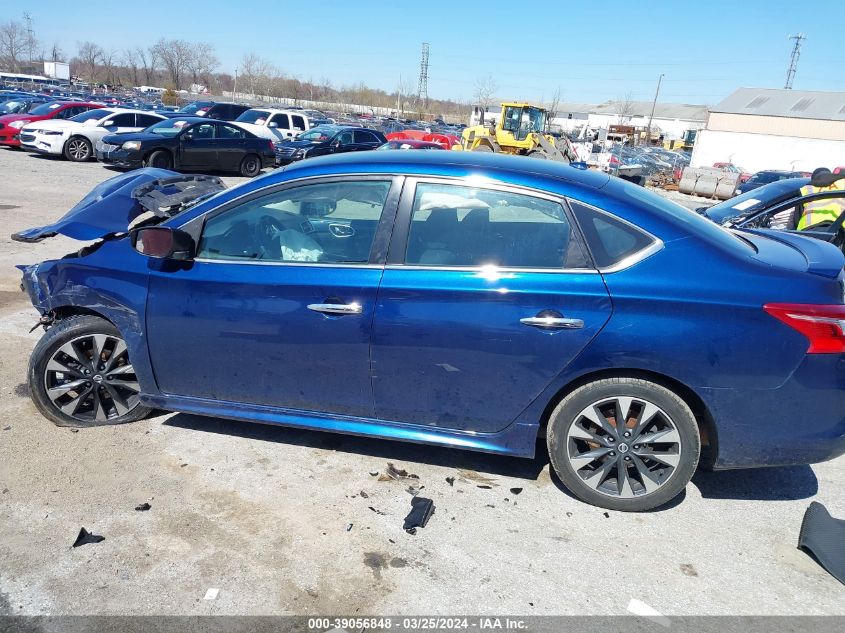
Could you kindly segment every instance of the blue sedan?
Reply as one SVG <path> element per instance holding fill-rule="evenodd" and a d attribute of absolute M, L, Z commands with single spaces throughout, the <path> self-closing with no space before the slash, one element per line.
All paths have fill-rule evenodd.
<path fill-rule="evenodd" d="M 682 492 L 698 466 L 719 469 L 809 463 L 831 459 L 845 452 L 845 279 L 842 252 L 829 244 L 786 233 L 757 230 L 731 231 L 635 185 L 601 174 L 539 160 L 472 153 L 387 151 L 320 158 L 296 164 L 233 188 L 179 203 L 130 229 L 141 193 L 125 194 L 146 178 L 144 170 L 116 177 L 56 224 L 23 232 L 17 239 L 36 240 L 59 233 L 97 242 L 74 256 L 22 268 L 24 285 L 47 330 L 30 357 L 29 382 L 35 405 L 58 425 L 89 426 L 137 421 L 154 408 L 532 457 L 539 437 L 545 437 L 552 465 L 563 484 L 582 500 L 606 508 L 639 512 L 665 504 Z"/>

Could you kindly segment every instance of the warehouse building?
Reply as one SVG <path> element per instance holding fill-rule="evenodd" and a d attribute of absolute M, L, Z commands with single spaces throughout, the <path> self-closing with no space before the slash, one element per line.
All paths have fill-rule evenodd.
<path fill-rule="evenodd" d="M 694 148 L 691 163 L 694 167 L 710 166 L 718 162 L 731 162 L 751 172 L 767 169 L 810 171 L 821 166 L 832 168 L 845 165 L 845 92 L 824 92 L 775 89 L 740 88 L 710 110 L 705 128 L 699 132 Z"/>
<path fill-rule="evenodd" d="M 653 106 L 652 102 L 638 101 L 608 101 L 600 104 L 564 103 L 558 105 L 552 123 L 567 132 L 583 127 L 585 123 L 589 128 L 600 129 L 619 124 L 643 128 L 647 127 Z M 665 139 L 675 139 L 682 138 L 686 130 L 698 130 L 704 127 L 707 111 L 706 105 L 688 104 L 658 103 L 654 106 L 654 114 L 651 128 L 661 133 Z"/>

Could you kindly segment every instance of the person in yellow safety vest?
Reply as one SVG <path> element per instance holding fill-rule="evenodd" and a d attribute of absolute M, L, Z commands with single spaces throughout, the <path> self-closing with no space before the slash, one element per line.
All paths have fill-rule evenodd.
<path fill-rule="evenodd" d="M 799 231 L 832 224 L 845 212 L 845 175 L 832 173 L 826 168 L 818 168 L 812 174 L 810 183 L 800 188 L 800 192 L 802 196 L 829 191 L 843 191 L 843 197 L 821 199 L 808 202 L 803 205 L 803 212 L 797 226 Z"/>

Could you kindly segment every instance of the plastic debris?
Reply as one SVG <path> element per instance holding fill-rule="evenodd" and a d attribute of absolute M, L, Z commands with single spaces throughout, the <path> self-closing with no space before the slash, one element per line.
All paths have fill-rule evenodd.
<path fill-rule="evenodd" d="M 406 493 L 407 492 L 413 496 L 416 496 L 421 490 L 425 488 L 425 486 L 419 485 L 421 486 L 412 485 L 407 488 L 406 489 Z"/>
<path fill-rule="evenodd" d="M 819 564 L 835 578 L 845 584 L 845 528 L 845 520 L 833 518 L 822 503 L 812 502 L 807 509 L 804 516 L 799 536 L 798 547 L 806 552 L 810 553 Z"/>
<path fill-rule="evenodd" d="M 455 478 L 453 477 L 446 477 L 446 481 L 449 485 L 453 487 L 454 486 Z"/>
<path fill-rule="evenodd" d="M 386 516 L 386 513 L 377 509 L 372 506 L 368 506 L 369 509 L 375 513 L 379 515 Z"/>
<path fill-rule="evenodd" d="M 478 488 L 483 489 L 488 489 L 486 490 L 492 489 L 492 486 L 488 485 L 477 485 Z"/>
<path fill-rule="evenodd" d="M 72 546 L 75 548 L 85 544 L 99 543 L 105 540 L 104 536 L 94 534 L 89 532 L 83 527 L 82 527 L 75 541 Z"/>
<path fill-rule="evenodd" d="M 410 534 L 416 534 L 416 529 L 425 527 L 434 512 L 435 507 L 431 499 L 420 497 L 414 497 L 411 501 L 412 506 L 411 510 L 404 520 L 403 529 Z"/>
<path fill-rule="evenodd" d="M 460 470 L 458 473 L 460 479 L 473 483 L 480 484 L 479 488 L 483 486 L 491 487 L 496 486 L 496 480 L 481 474 L 475 471 L 467 470 Z"/>
<path fill-rule="evenodd" d="M 347 525 L 346 531 L 348 532 L 352 530 L 353 524 L 351 523 Z"/>
<path fill-rule="evenodd" d="M 419 476 L 415 474 L 409 473 L 403 469 L 397 469 L 392 463 L 388 463 L 384 473 L 378 477 L 378 481 L 386 481 L 412 479 L 419 479 Z"/>
<path fill-rule="evenodd" d="M 218 597 L 219 593 L 219 588 L 209 588 L 206 592 L 204 596 L 204 600 L 214 600 Z"/>
<path fill-rule="evenodd" d="M 149 503 L 145 502 L 136 506 L 135 509 L 137 511 L 147 511 L 151 509 L 151 505 Z"/>
<path fill-rule="evenodd" d="M 4 431 L 8 431 L 12 429 L 12 427 L 11 426 L 7 426 L 3 428 Z"/>
<path fill-rule="evenodd" d="M 515 487 L 509 489 L 512 494 L 515 495 L 519 495 L 523 490 L 523 488 L 519 487 Z"/>
<path fill-rule="evenodd" d="M 364 491 L 362 491 L 359 493 L 362 498 L 367 498 L 370 496 Z"/>

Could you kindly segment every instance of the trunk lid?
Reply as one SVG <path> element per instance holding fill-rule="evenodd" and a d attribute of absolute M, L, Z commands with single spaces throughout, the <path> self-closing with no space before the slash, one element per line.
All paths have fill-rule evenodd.
<path fill-rule="evenodd" d="M 838 279 L 842 273 L 845 266 L 845 256 L 840 249 L 832 244 L 816 239 L 782 231 L 744 229 L 736 233 L 754 244 L 757 252 L 754 258 L 773 266 L 806 272 L 832 279 Z"/>

